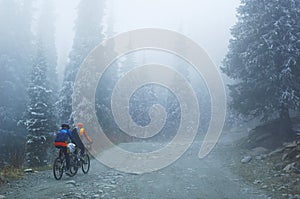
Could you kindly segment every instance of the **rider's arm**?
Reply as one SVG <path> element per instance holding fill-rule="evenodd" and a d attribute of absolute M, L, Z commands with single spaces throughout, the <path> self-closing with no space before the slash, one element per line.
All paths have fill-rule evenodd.
<path fill-rule="evenodd" d="M 76 144 L 76 141 L 71 130 L 67 130 L 67 133 L 72 142 Z"/>
<path fill-rule="evenodd" d="M 91 139 L 88 135 L 84 128 L 81 128 L 80 131 L 80 135 L 82 135 L 83 134 L 88 141 L 89 142 L 91 143 L 93 141 Z"/>

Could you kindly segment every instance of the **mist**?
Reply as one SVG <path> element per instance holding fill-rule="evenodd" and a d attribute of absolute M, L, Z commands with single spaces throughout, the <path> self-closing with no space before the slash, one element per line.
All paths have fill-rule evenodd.
<path fill-rule="evenodd" d="M 220 66 L 222 60 L 227 52 L 230 36 L 230 28 L 236 23 L 236 10 L 239 5 L 239 0 L 223 1 L 218 0 L 208 1 L 204 0 L 198 1 L 194 0 L 184 1 L 178 0 L 174 1 L 168 0 L 162 2 L 158 0 L 149 2 L 145 1 L 132 0 L 129 2 L 118 0 L 113 0 L 106 3 L 106 16 L 102 22 L 105 27 L 104 31 L 107 39 L 120 33 L 141 28 L 162 28 L 177 31 L 189 37 L 198 43 L 202 47 L 203 47 L 215 63 Z M 74 1 L 68 0 L 63 2 L 55 0 L 56 14 L 56 45 L 58 53 L 58 71 L 60 75 L 63 72 L 64 66 L 68 60 L 68 53 L 72 46 L 72 42 L 74 35 L 74 21 L 76 17 L 76 11 L 79 1 Z"/>
<path fill-rule="evenodd" d="M 271 1 L 267 0 L 154 0 L 150 1 L 140 0 L 0 0 L 0 117 L 0 198 L 215 198 L 258 199 L 287 198 L 300 198 L 299 180 L 300 162 L 300 31 L 300 0 Z"/>

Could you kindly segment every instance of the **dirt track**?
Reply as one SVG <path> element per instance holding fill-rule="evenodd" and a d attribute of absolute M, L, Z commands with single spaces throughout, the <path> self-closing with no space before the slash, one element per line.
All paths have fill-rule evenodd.
<path fill-rule="evenodd" d="M 268 198 L 261 191 L 253 189 L 252 185 L 246 184 L 237 176 L 233 175 L 229 168 L 230 151 L 227 150 L 235 148 L 229 147 L 231 143 L 231 135 L 223 134 L 220 142 L 210 154 L 204 159 L 200 160 L 197 156 L 200 145 L 196 143 L 178 160 L 173 164 L 161 170 L 149 173 L 139 175 L 123 173 L 106 167 L 96 160 L 91 161 L 91 171 L 86 175 L 81 171 L 75 176 L 71 178 L 64 175 L 61 181 L 56 181 L 53 176 L 52 171 L 48 171 L 28 174 L 24 179 L 12 182 L 8 185 L 1 187 L 0 194 L 8 198 L 192 198 L 215 199 L 225 199 Z M 141 144 L 135 146 L 140 148 Z M 136 147 L 131 145 L 130 147 Z"/>

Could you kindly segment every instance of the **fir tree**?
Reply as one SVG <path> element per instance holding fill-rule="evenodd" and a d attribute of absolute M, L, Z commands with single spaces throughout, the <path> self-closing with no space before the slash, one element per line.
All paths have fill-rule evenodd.
<path fill-rule="evenodd" d="M 21 119 L 26 108 L 27 100 L 28 100 L 26 90 L 28 83 L 28 76 L 31 66 L 31 58 L 33 53 L 32 42 L 33 36 L 31 31 L 32 15 L 32 0 L 17 1 L 13 0 L 2 0 L 0 3 L 0 27 L 1 25 L 0 34 L 0 66 L 1 70 L 0 89 L 0 124 L 0 128 L 6 131 L 18 132 L 23 133 L 24 129 L 23 127 L 17 125 L 18 121 Z"/>
<path fill-rule="evenodd" d="M 56 99 L 52 99 L 52 100 L 54 104 L 57 100 L 58 80 L 56 66 L 57 68 L 57 55 L 55 43 L 55 28 L 54 23 L 55 19 L 54 14 L 54 5 L 53 0 L 48 0 L 42 2 L 41 14 L 40 14 L 38 22 L 38 30 L 37 30 L 40 42 L 42 42 L 42 46 L 44 47 L 44 51 L 46 54 L 47 69 L 47 74 L 46 74 L 49 82 L 49 86 L 53 92 L 53 96 Z"/>
<path fill-rule="evenodd" d="M 26 116 L 27 120 L 25 124 L 28 132 L 26 146 L 26 164 L 29 166 L 42 166 L 47 164 L 48 156 L 48 152 L 49 148 L 53 141 L 51 134 L 56 127 L 56 121 L 55 116 L 51 102 L 52 92 L 49 88 L 49 84 L 48 79 L 46 75 L 48 66 L 43 48 L 39 45 L 32 70 L 30 84 L 28 90 L 29 101 L 28 108 Z"/>
<path fill-rule="evenodd" d="M 69 62 L 66 67 L 64 75 L 63 86 L 60 92 L 60 97 L 58 105 L 59 107 L 59 114 L 61 122 L 65 122 L 72 123 L 72 101 L 73 85 L 79 68 L 85 58 L 88 54 L 103 38 L 102 32 L 103 28 L 101 22 L 103 18 L 104 14 L 104 1 L 92 0 L 86 1 L 82 0 L 78 7 L 78 17 L 75 24 L 75 35 L 72 49 L 69 55 Z"/>
<path fill-rule="evenodd" d="M 263 0 L 242 0 L 241 5 L 238 10 L 238 21 L 232 30 L 232 37 L 229 47 L 229 52 L 225 58 L 223 71 L 230 77 L 236 80 L 234 84 L 229 86 L 232 98 L 232 108 L 243 115 L 259 118 L 265 121 L 276 117 L 280 118 L 281 124 L 290 130 L 291 124 L 289 111 L 299 108 L 300 102 L 300 67 L 299 63 L 300 51 L 299 47 L 300 39 L 300 0 L 273 1 Z"/>

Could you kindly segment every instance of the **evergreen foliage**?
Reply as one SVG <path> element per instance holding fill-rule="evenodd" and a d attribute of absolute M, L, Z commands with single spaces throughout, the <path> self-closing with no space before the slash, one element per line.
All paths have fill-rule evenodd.
<path fill-rule="evenodd" d="M 17 1 L 15 0 L 2 0 L 0 3 L 0 27 L 1 25 L 0 34 L 0 66 L 1 70 L 0 87 L 0 125 L 2 130 L 15 132 L 20 134 L 24 131 L 23 127 L 18 125 L 19 120 L 21 120 L 24 112 L 26 109 L 27 99 L 28 101 L 26 90 L 28 83 L 28 75 L 30 72 L 32 61 L 33 47 L 32 43 L 33 39 L 33 35 L 31 31 L 32 15 L 32 0 Z"/>
<path fill-rule="evenodd" d="M 300 0 L 273 1 L 263 0 L 242 0 L 241 5 L 238 10 L 238 21 L 232 30 L 232 37 L 229 47 L 229 52 L 224 60 L 224 64 L 223 71 L 230 77 L 235 80 L 234 84 L 229 86 L 231 93 L 232 100 L 231 107 L 239 113 L 243 115 L 255 118 L 259 117 L 263 120 L 273 119 L 274 115 L 282 119 L 281 121 L 290 126 L 290 118 L 289 111 L 298 109 L 300 105 L 300 20 Z"/>
<path fill-rule="evenodd" d="M 26 163 L 29 166 L 43 166 L 47 164 L 48 155 L 47 151 L 48 151 L 53 141 L 51 134 L 56 127 L 56 119 L 55 115 L 51 101 L 52 95 L 52 90 L 50 90 L 47 75 L 47 69 L 48 65 L 46 60 L 45 53 L 42 47 L 39 47 L 34 64 L 32 69 L 30 85 L 28 90 L 29 102 L 28 108 L 26 116 L 27 119 L 25 123 L 28 133 L 26 140 Z"/>
<path fill-rule="evenodd" d="M 79 3 L 78 10 L 78 16 L 75 25 L 75 35 L 72 49 L 69 55 L 69 62 L 65 70 L 63 84 L 62 88 L 60 92 L 60 98 L 58 103 L 59 109 L 59 116 L 62 123 L 72 123 L 72 99 L 73 87 L 76 76 L 80 66 L 90 51 L 103 40 L 103 27 L 101 22 L 104 16 L 104 1 L 92 0 L 87 1 L 83 0 Z"/>

